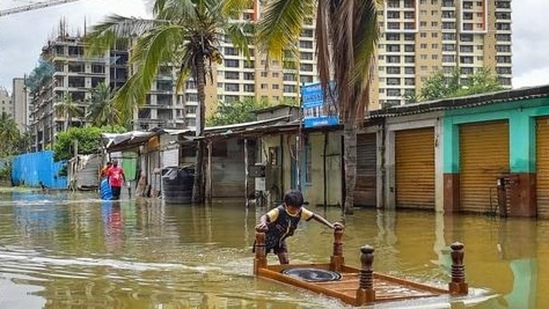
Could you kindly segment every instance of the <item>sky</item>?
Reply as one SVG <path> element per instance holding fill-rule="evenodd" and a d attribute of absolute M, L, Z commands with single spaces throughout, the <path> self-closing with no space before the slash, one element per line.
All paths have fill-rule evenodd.
<path fill-rule="evenodd" d="M 72 3 L 21 13 L 0 17 L 0 85 L 10 90 L 13 77 L 21 77 L 30 73 L 37 63 L 41 48 L 47 41 L 58 25 L 60 18 L 65 17 L 68 24 L 69 31 L 74 34 L 77 29 L 83 30 L 85 18 L 88 25 L 101 21 L 106 15 L 113 14 L 141 17 L 151 16 L 145 4 L 147 0 L 81 0 Z M 549 58 L 547 54 L 549 47 L 549 19 L 545 16 L 549 9 L 549 0 L 512 0 L 513 60 L 513 87 L 516 88 L 549 84 Z M 39 0 L 0 0 L 0 9 L 28 4 Z"/>

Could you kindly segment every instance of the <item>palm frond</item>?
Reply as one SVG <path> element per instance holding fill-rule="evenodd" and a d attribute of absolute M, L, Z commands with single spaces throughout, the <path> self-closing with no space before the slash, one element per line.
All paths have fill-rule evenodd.
<path fill-rule="evenodd" d="M 195 20 L 197 19 L 196 10 L 196 6 L 195 1 L 191 0 L 156 0 L 153 10 L 155 17 L 159 20 L 171 21 L 173 22 Z"/>
<path fill-rule="evenodd" d="M 233 16 L 242 12 L 243 10 L 253 8 L 257 11 L 256 5 L 256 1 L 252 0 L 221 0 L 220 3 L 220 9 L 221 13 L 225 16 Z"/>
<path fill-rule="evenodd" d="M 101 55 L 115 44 L 118 38 L 129 38 L 139 36 L 151 29 L 162 21 L 152 19 L 130 18 L 117 15 L 109 16 L 103 21 L 93 26 L 92 31 L 85 37 L 86 51 L 86 55 L 91 56 Z"/>
<path fill-rule="evenodd" d="M 255 28 L 253 24 L 246 22 L 242 23 L 238 23 L 231 23 L 226 27 L 224 28 L 226 35 L 228 35 L 231 42 L 239 51 L 243 52 L 244 56 L 249 60 L 251 56 L 249 46 L 252 43 L 250 35 L 254 32 Z"/>
<path fill-rule="evenodd" d="M 156 75 L 161 64 L 174 60 L 174 53 L 183 40 L 182 35 L 182 30 L 181 26 L 173 24 L 163 25 L 151 31 L 144 36 L 138 39 L 133 51 L 131 62 L 137 64 L 137 70 L 141 72 L 139 80 L 141 85 L 149 90 L 153 80 Z M 145 96 L 135 98 L 140 104 L 145 100 Z"/>
<path fill-rule="evenodd" d="M 269 55 L 275 59 L 281 60 L 285 50 L 291 50 L 296 53 L 296 46 L 305 18 L 312 17 L 313 13 L 313 6 L 311 0 L 271 0 L 265 9 L 265 13 L 262 17 L 258 25 L 257 32 L 257 44 L 260 49 L 268 51 Z"/>

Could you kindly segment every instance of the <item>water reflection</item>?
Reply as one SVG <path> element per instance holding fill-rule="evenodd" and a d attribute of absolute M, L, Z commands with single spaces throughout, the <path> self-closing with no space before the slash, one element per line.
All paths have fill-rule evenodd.
<path fill-rule="evenodd" d="M 344 307 L 339 302 L 266 281 L 254 279 L 251 271 L 252 259 L 251 248 L 256 220 L 266 209 L 245 208 L 243 203 L 221 203 L 206 207 L 195 207 L 180 205 L 164 205 L 161 201 L 144 199 L 114 201 L 99 201 L 94 196 L 32 193 L 0 194 L 0 284 L 4 295 L 0 300 L 0 308 L 79 308 L 83 307 L 132 308 L 332 308 Z M 449 245 L 456 240 L 466 244 L 466 276 L 471 286 L 500 296 L 476 306 L 480 308 L 544 308 L 549 306 L 549 299 L 542 291 L 549 289 L 549 245 L 546 240 L 549 235 L 549 222 L 511 219 L 504 220 L 478 216 L 452 216 L 410 211 L 388 212 L 372 210 L 357 210 L 354 215 L 345 218 L 344 253 L 347 264 L 359 265 L 359 247 L 369 243 L 376 248 L 374 267 L 379 271 L 432 284 L 446 285 L 449 279 L 450 255 Z M 332 231 L 319 224 L 304 222 L 288 242 L 292 262 L 328 261 L 332 248 Z M 340 209 L 328 209 L 323 215 L 330 221 L 340 220 Z"/>

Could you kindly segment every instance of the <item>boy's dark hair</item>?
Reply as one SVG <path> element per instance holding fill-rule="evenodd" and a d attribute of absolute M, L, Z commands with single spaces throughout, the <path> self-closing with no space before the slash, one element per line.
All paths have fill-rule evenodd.
<path fill-rule="evenodd" d="M 290 205 L 296 207 L 300 207 L 303 205 L 304 201 L 303 196 L 301 192 L 296 190 L 291 190 L 286 192 L 283 198 L 283 200 L 286 205 Z"/>

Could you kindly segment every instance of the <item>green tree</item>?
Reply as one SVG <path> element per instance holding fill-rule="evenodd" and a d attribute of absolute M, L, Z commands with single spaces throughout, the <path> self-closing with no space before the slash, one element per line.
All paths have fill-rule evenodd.
<path fill-rule="evenodd" d="M 345 204 L 344 211 L 349 214 L 353 212 L 355 186 L 356 182 L 356 149 L 358 128 L 363 122 L 369 99 L 370 82 L 374 53 L 379 35 L 377 15 L 381 0 L 350 0 L 346 1 L 332 0 L 272 0 L 267 2 L 265 12 L 258 26 L 258 44 L 261 49 L 267 51 L 270 56 L 281 59 L 287 50 L 299 60 L 296 43 L 305 23 L 316 17 L 316 39 L 319 77 L 326 96 L 334 98 L 344 129 Z M 337 97 L 331 92 L 330 82 L 335 80 Z"/>
<path fill-rule="evenodd" d="M 97 153 L 101 146 L 101 133 L 120 133 L 126 130 L 122 127 L 118 126 L 113 128 L 111 127 L 76 127 L 70 128 L 66 131 L 59 133 L 53 146 L 54 156 L 54 161 L 59 161 L 68 160 L 73 157 L 74 146 L 74 142 L 78 140 L 78 153 L 83 155 Z"/>
<path fill-rule="evenodd" d="M 253 98 L 245 98 L 244 100 L 229 102 L 219 102 L 216 111 L 208 120 L 207 125 L 216 126 L 233 124 L 254 121 L 255 119 L 254 111 L 269 106 L 269 101 L 258 101 Z"/>
<path fill-rule="evenodd" d="M 62 97 L 62 101 L 54 104 L 54 108 L 55 112 L 59 115 L 63 115 L 64 119 L 64 131 L 67 131 L 70 125 L 72 125 L 72 117 L 79 117 L 83 115 L 83 110 L 78 104 L 74 102 L 71 96 L 68 92 L 65 92 Z"/>
<path fill-rule="evenodd" d="M 248 56 L 248 35 L 252 31 L 251 24 L 235 22 L 232 18 L 253 3 L 249 0 L 155 0 L 153 10 L 154 19 L 145 19 L 110 16 L 106 21 L 95 26 L 89 36 L 90 47 L 87 53 L 96 54 L 105 51 L 116 42 L 117 38 L 137 37 L 130 62 L 136 71 L 114 96 L 115 107 L 121 111 L 122 120 L 131 120 L 139 104 L 144 104 L 147 92 L 162 64 L 172 64 L 180 68 L 176 87 L 180 89 L 190 75 L 197 83 L 198 104 L 196 135 L 202 135 L 205 123 L 205 86 L 209 75 L 212 83 L 211 64 L 222 61 L 219 39 L 226 38 L 238 49 Z M 205 193 L 205 181 L 204 177 L 205 163 L 205 145 L 203 141 L 197 143 L 195 183 L 193 187 L 193 202 L 203 202 Z"/>
<path fill-rule="evenodd" d="M 472 75 L 465 79 L 467 81 L 464 85 L 459 69 L 456 68 L 448 75 L 442 71 L 438 71 L 432 76 L 426 80 L 421 89 L 419 97 L 421 101 L 427 100 L 432 100 L 477 94 L 502 90 L 503 88 L 499 83 L 496 75 L 492 74 L 490 70 L 486 68 L 477 69 Z"/>
<path fill-rule="evenodd" d="M 114 107 L 112 99 L 112 94 L 108 86 L 104 83 L 99 83 L 92 91 L 91 99 L 89 103 L 88 111 L 86 118 L 92 125 L 100 127 L 101 126 L 109 126 L 122 125 L 119 111 Z"/>
<path fill-rule="evenodd" d="M 18 129 L 15 120 L 8 114 L 3 111 L 0 117 L 0 134 L 2 141 L 2 147 L 0 147 L 0 157 L 7 156 L 14 154 L 17 150 L 16 145 L 20 138 L 20 133 Z"/>
<path fill-rule="evenodd" d="M 54 66 L 49 62 L 41 58 L 38 62 L 38 64 L 29 75 L 25 82 L 25 86 L 29 89 L 31 96 L 35 94 L 38 89 L 47 82 L 51 81 L 53 74 L 55 70 Z"/>

